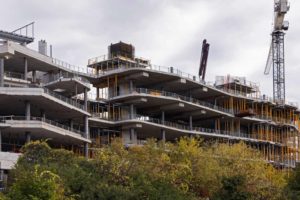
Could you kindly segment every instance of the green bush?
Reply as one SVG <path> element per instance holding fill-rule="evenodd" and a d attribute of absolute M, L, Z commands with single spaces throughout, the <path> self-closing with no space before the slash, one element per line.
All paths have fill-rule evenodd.
<path fill-rule="evenodd" d="M 119 199 L 126 200 L 143 199 L 156 200 L 207 199 L 282 199 L 286 181 L 283 173 L 275 169 L 264 161 L 258 152 L 241 143 L 230 146 L 225 144 L 208 145 L 197 139 L 183 138 L 174 144 L 168 143 L 158 143 L 150 139 L 144 147 L 137 146 L 125 149 L 120 140 L 116 140 L 110 145 L 97 150 L 95 158 L 89 160 L 79 157 L 68 151 L 51 149 L 45 141 L 27 144 L 23 149 L 24 153 L 18 161 L 17 165 L 10 175 L 8 191 L 5 196 L 15 200 L 54 199 L 85 200 L 104 199 L 115 200 Z"/>

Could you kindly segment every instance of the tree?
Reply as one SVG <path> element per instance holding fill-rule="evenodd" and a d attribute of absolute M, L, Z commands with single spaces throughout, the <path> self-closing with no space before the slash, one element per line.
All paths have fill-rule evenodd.
<path fill-rule="evenodd" d="M 23 148 L 24 152 L 11 174 L 8 197 L 15 195 L 20 199 L 56 199 L 70 199 L 83 200 L 106 199 L 114 200 L 139 199 L 207 199 L 269 199 L 274 200 L 281 199 L 286 183 L 284 174 L 265 162 L 258 151 L 252 149 L 241 143 L 231 145 L 223 144 L 209 144 L 198 138 L 183 138 L 174 143 L 161 143 L 154 140 L 148 140 L 146 145 L 125 148 L 121 140 L 116 139 L 109 145 L 96 150 L 94 159 L 87 159 L 74 155 L 71 151 L 51 149 L 45 141 L 30 143 Z"/>
<path fill-rule="evenodd" d="M 250 195 L 249 192 L 246 191 L 245 182 L 245 177 L 241 176 L 232 176 L 234 177 L 224 178 L 223 177 L 222 183 L 222 187 L 220 191 L 216 194 L 215 195 L 215 199 L 220 199 L 220 200 L 224 199 L 229 200 L 245 200 L 250 199 Z"/>
<path fill-rule="evenodd" d="M 36 165 L 34 172 L 28 171 L 22 171 L 22 176 L 18 176 L 15 182 L 9 190 L 8 195 L 11 199 L 16 200 L 61 200 L 66 199 L 63 194 L 64 192 L 63 188 L 61 184 L 61 181 L 59 176 L 49 171 L 40 171 Z"/>
<path fill-rule="evenodd" d="M 289 199 L 294 200 L 300 200 L 300 165 L 298 164 L 297 163 L 295 170 L 293 171 L 288 179 L 288 184 L 286 188 L 286 192 L 288 195 Z"/>

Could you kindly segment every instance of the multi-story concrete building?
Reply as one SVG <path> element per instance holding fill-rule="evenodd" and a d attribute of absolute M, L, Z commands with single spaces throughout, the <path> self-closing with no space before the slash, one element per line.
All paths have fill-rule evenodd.
<path fill-rule="evenodd" d="M 163 141 L 174 141 L 183 136 L 200 136 L 207 140 L 232 143 L 242 141 L 255 148 L 260 149 L 267 161 L 279 167 L 293 167 L 298 159 L 299 113 L 296 105 L 289 103 L 279 107 L 272 99 L 260 94 L 258 85 L 248 81 L 244 78 L 227 76 L 217 78 L 216 82 L 212 84 L 201 80 L 197 77 L 183 72 L 172 67 L 165 67 L 153 65 L 149 60 L 135 57 L 135 47 L 121 42 L 110 46 L 108 55 L 90 59 L 86 69 L 73 66 L 47 55 L 46 41 L 39 41 L 39 51 L 34 51 L 26 46 L 27 41 L 34 41 L 29 37 L 19 39 L 3 37 L 0 47 L 0 135 L 2 157 L 2 164 L 9 153 L 4 152 L 16 153 L 27 141 L 39 139 L 49 139 L 50 146 L 69 149 L 81 155 L 92 156 L 93 148 L 109 143 L 113 137 L 121 137 L 125 145 L 141 145 L 149 138 L 156 138 Z"/>
<path fill-rule="evenodd" d="M 104 127 L 112 133 L 120 135 L 126 145 L 132 145 L 143 144 L 147 138 L 156 138 L 160 140 L 174 141 L 183 136 L 201 136 L 206 140 L 234 143 L 242 140 L 249 145 L 260 150 L 268 161 L 279 167 L 293 167 L 298 159 L 299 112 L 295 103 L 287 103 L 283 106 L 278 106 L 272 99 L 260 94 L 259 88 L 257 84 L 247 81 L 246 78 L 228 76 L 222 77 L 217 77 L 216 82 L 212 84 L 201 80 L 197 77 L 171 67 L 164 67 L 151 64 L 149 60 L 136 58 L 134 48 L 130 45 L 120 43 L 109 46 L 108 56 L 101 56 L 89 60 L 88 67 L 92 69 L 97 78 L 91 82 L 96 89 L 96 102 L 89 105 L 92 116 L 89 120 L 91 126 L 96 125 Z M 101 134 L 95 144 L 100 144 L 103 138 L 105 142 L 110 139 Z"/>
<path fill-rule="evenodd" d="M 88 133 L 88 119 L 91 115 L 87 109 L 87 94 L 90 89 L 90 84 L 88 80 L 82 76 L 78 76 L 78 70 L 73 69 L 71 66 L 51 57 L 46 54 L 47 46 L 45 41 L 39 41 L 39 51 L 30 50 L 26 45 L 34 40 L 32 37 L 1 31 L 0 56 L 0 151 L 1 169 L 10 169 L 17 158 L 21 147 L 30 140 L 47 139 L 49 143 L 52 147 L 71 149 L 75 152 L 88 156 L 88 146 L 91 142 Z M 83 94 L 85 100 L 83 102 L 73 97 L 79 94 Z"/>

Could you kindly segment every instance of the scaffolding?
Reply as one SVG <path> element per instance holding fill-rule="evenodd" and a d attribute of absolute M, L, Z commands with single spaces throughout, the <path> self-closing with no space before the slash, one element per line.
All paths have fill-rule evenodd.
<path fill-rule="evenodd" d="M 198 78 L 170 67 L 169 68 L 152 65 L 148 62 L 118 55 L 94 59 L 89 62 L 89 67 L 93 69 L 95 73 L 99 78 L 99 82 L 94 86 L 98 88 L 97 99 L 104 99 L 105 104 L 98 104 L 91 105 L 90 111 L 94 116 L 105 120 L 114 121 L 133 119 L 131 106 L 135 108 L 134 113 L 134 118 L 152 123 L 160 124 L 185 131 L 205 132 L 213 136 L 205 139 L 220 142 L 233 143 L 242 140 L 251 146 L 260 150 L 265 159 L 281 168 L 288 166 L 295 166 L 295 162 L 299 160 L 299 154 L 298 150 L 300 142 L 298 135 L 300 130 L 299 113 L 294 105 L 277 106 L 273 99 L 261 94 L 258 83 L 248 81 L 245 77 L 228 76 L 220 76 L 216 77 L 216 82 L 212 85 L 197 79 Z M 159 91 L 157 86 L 136 80 L 132 81 L 128 76 L 131 72 L 127 69 L 138 69 L 136 68 L 160 72 L 165 76 L 171 75 L 186 79 L 193 83 L 199 82 L 199 89 L 207 86 L 207 96 L 202 98 L 199 94 L 196 99 L 190 91 L 176 93 L 173 91 L 166 91 L 163 87 Z M 187 113 L 182 114 L 181 119 L 177 119 L 171 115 L 162 118 L 161 114 L 154 110 L 160 111 L 161 107 L 152 109 L 144 105 L 139 107 L 132 99 L 140 97 L 134 97 L 139 94 L 145 98 L 149 96 L 154 97 L 158 99 L 162 97 L 172 98 L 173 101 L 185 102 L 191 106 L 201 106 L 201 109 L 208 110 L 214 110 L 215 114 L 207 117 L 198 116 L 198 121 L 192 122 Z M 102 139 L 95 137 L 95 143 L 99 145 Z M 130 95 L 134 96 L 130 99 L 122 99 Z M 123 130 L 120 127 L 121 135 Z M 200 116 L 203 112 L 198 112 Z M 164 103 L 162 98 L 161 104 Z M 188 92 L 190 96 L 186 96 Z"/>

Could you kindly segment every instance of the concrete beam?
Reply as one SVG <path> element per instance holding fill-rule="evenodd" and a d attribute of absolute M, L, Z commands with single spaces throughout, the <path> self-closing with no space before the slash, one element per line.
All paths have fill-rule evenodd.
<path fill-rule="evenodd" d="M 205 115 L 207 113 L 206 110 L 204 110 L 200 109 L 202 110 L 197 110 L 189 112 L 186 113 L 185 116 L 190 116 L 193 117 L 191 116 L 201 115 Z"/>
<path fill-rule="evenodd" d="M 126 124 L 122 125 L 122 129 L 125 130 L 130 130 L 130 128 L 141 128 L 144 126 L 140 123 L 134 123 L 132 124 L 131 122 L 130 124 Z"/>
<path fill-rule="evenodd" d="M 161 88 L 163 90 L 165 88 L 171 88 L 169 87 L 173 88 L 175 84 L 175 87 L 178 87 L 178 84 L 186 84 L 186 79 L 182 78 L 178 78 L 174 80 L 168 80 L 162 81 L 152 86 L 156 88 Z M 179 87 L 178 89 L 180 89 Z"/>
<path fill-rule="evenodd" d="M 205 115 L 207 113 L 206 110 L 194 110 L 196 111 L 192 111 L 183 113 L 179 116 L 174 116 L 174 119 L 179 118 L 185 117 L 189 117 L 189 120 L 192 116 Z"/>
<path fill-rule="evenodd" d="M 195 93 L 208 92 L 208 88 L 203 86 L 199 86 L 199 87 L 191 89 L 188 91 Z"/>
<path fill-rule="evenodd" d="M 142 98 L 144 97 L 140 98 L 137 98 L 125 101 L 123 102 L 128 104 L 131 103 L 135 103 L 133 104 L 142 103 L 148 102 L 147 98 Z"/>
<path fill-rule="evenodd" d="M 182 102 L 178 103 L 171 103 L 166 105 L 160 106 L 154 106 L 147 108 L 142 109 L 147 113 L 149 112 L 158 114 L 162 111 L 166 112 L 167 111 L 176 111 L 181 108 L 184 108 L 185 107 L 184 103 L 180 103 Z"/>
<path fill-rule="evenodd" d="M 149 77 L 149 73 L 145 72 L 138 72 L 140 73 L 131 74 L 126 77 L 127 80 L 138 79 L 148 78 Z"/>
<path fill-rule="evenodd" d="M 179 84 L 177 83 L 186 84 L 186 79 L 182 78 L 177 79 L 172 81 L 166 82 L 172 84 L 174 83 Z"/>
<path fill-rule="evenodd" d="M 2 58 L 0 58 L 0 87 L 4 87 L 4 59 Z"/>
<path fill-rule="evenodd" d="M 171 110 L 175 109 L 182 108 L 184 107 L 184 103 L 172 103 L 174 104 L 165 105 L 160 107 L 161 110 L 170 110 L 171 108 Z"/>

